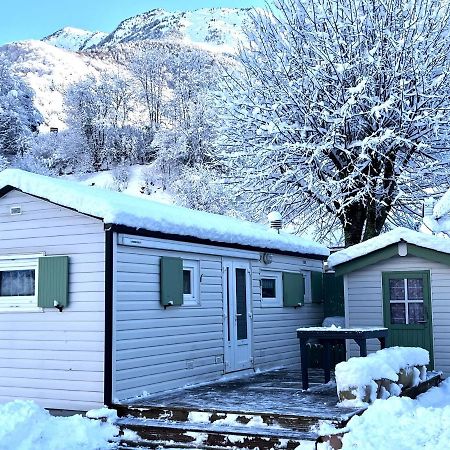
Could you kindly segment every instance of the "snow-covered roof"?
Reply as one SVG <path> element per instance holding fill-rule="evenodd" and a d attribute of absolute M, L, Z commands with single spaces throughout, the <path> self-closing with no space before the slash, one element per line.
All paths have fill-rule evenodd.
<path fill-rule="evenodd" d="M 35 174 L 16 169 L 7 169 L 0 173 L 0 189 L 11 187 L 32 195 L 43 198 L 49 201 L 101 219 L 105 223 L 169 234 L 196 238 L 219 243 L 243 245 L 254 248 L 283 251 L 306 255 L 325 257 L 330 254 L 327 248 L 315 242 L 283 232 L 279 234 L 267 226 L 220 215 L 164 204 L 138 197 L 95 187 L 87 186 L 77 182 Z"/>
<path fill-rule="evenodd" d="M 329 267 L 333 268 L 339 265 L 369 254 L 373 252 L 402 241 L 421 247 L 441 252 L 450 254 L 450 239 L 429 235 L 401 227 L 398 228 L 373 238 L 361 243 L 339 251 L 331 255 L 328 260 Z"/>

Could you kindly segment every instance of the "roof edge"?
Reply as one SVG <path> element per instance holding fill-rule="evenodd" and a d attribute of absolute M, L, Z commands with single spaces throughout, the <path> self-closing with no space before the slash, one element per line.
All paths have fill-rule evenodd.
<path fill-rule="evenodd" d="M 99 220 L 103 223 L 103 218 L 86 213 L 60 203 L 58 203 L 47 198 L 33 194 L 11 185 L 6 185 L 0 189 L 0 199 L 8 193 L 14 190 L 30 196 L 50 203 L 75 212 L 79 214 Z"/>
<path fill-rule="evenodd" d="M 361 256 L 348 261 L 337 264 L 332 267 L 335 271 L 336 276 L 347 274 L 377 263 L 395 256 L 399 256 L 398 251 L 398 244 L 401 242 L 405 242 L 407 246 L 407 254 L 404 256 L 414 256 L 450 266 L 450 254 L 411 243 L 401 238 L 398 242 L 389 245 L 383 248 L 374 251 L 366 255 Z"/>
<path fill-rule="evenodd" d="M 288 256 L 301 257 L 307 259 L 325 261 L 329 256 L 315 254 L 286 251 L 278 249 L 260 247 L 240 244 L 216 241 L 187 235 L 173 234 L 155 231 L 151 231 L 146 229 L 136 228 L 118 224 L 110 223 L 105 223 L 105 230 L 111 230 L 115 232 L 147 237 L 183 242 L 207 245 L 218 247 L 231 248 L 242 250 L 254 251 L 278 254 Z"/>

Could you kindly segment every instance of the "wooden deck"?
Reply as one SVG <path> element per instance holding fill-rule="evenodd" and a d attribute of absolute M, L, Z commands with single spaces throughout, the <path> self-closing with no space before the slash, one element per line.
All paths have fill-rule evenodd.
<path fill-rule="evenodd" d="M 355 408 L 345 408 L 337 406 L 336 386 L 333 382 L 323 385 L 323 372 L 319 370 L 311 370 L 311 384 L 307 392 L 301 389 L 301 372 L 281 369 L 273 371 L 186 388 L 116 405 L 120 419 L 119 424 L 122 428 L 135 431 L 139 436 L 138 442 L 123 441 L 123 449 L 135 446 L 141 448 L 186 448 L 217 449 L 221 448 L 274 449 L 295 449 L 301 442 L 317 440 L 318 436 L 313 427 L 325 419 L 338 427 L 345 425 L 348 419 L 362 410 Z M 170 447 L 167 443 L 176 443 L 176 447 Z"/>
<path fill-rule="evenodd" d="M 246 413 L 268 413 L 284 415 L 303 416 L 333 420 L 344 420 L 359 410 L 337 406 L 338 400 L 336 392 L 336 387 L 333 381 L 328 384 L 323 384 L 323 372 L 319 370 L 311 370 L 311 387 L 306 391 L 302 390 L 301 383 L 301 372 L 283 369 L 265 372 L 246 377 L 234 379 L 198 386 L 186 388 L 129 402 L 129 406 L 138 407 L 162 407 L 169 408 L 173 407 L 206 411 L 219 411 Z"/>

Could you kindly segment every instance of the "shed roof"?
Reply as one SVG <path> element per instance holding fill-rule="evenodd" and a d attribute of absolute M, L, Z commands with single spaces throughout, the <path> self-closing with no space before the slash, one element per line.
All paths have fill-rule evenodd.
<path fill-rule="evenodd" d="M 167 235 L 174 235 L 203 240 L 215 243 L 231 244 L 258 249 L 293 253 L 305 256 L 310 255 L 325 259 L 330 253 L 325 246 L 310 240 L 283 232 L 279 233 L 267 226 L 220 215 L 160 203 L 141 197 L 136 197 L 95 187 L 87 186 L 77 182 L 30 173 L 19 169 L 7 169 L 0 173 L 0 197 L 13 188 L 54 203 L 100 219 L 106 224 L 120 225 L 134 229 L 161 233 Z"/>
<path fill-rule="evenodd" d="M 435 252 L 446 254 L 450 254 L 450 239 L 429 235 L 401 227 L 398 228 L 373 238 L 361 243 L 339 251 L 331 255 L 328 259 L 329 268 L 335 269 L 343 265 L 369 256 L 384 249 L 387 249 L 400 242 L 405 242 L 413 246 Z M 377 262 L 373 259 L 366 258 L 368 265 Z M 387 252 L 383 255 L 387 257 L 394 256 L 397 252 L 391 253 Z M 425 258 L 430 257 L 430 253 L 421 253 Z M 378 261 L 386 258 L 381 256 Z"/>

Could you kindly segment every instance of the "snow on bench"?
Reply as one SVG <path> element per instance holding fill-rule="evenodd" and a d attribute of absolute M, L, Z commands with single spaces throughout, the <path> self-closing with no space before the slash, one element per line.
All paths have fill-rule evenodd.
<path fill-rule="evenodd" d="M 429 362 L 429 352 L 421 348 L 393 347 L 380 350 L 365 357 L 354 357 L 345 362 L 340 363 L 336 365 L 335 373 L 338 396 L 342 404 L 350 406 L 360 406 L 364 404 L 371 403 L 377 398 L 386 398 L 399 395 L 402 389 L 415 386 L 426 379 L 426 366 Z"/>

